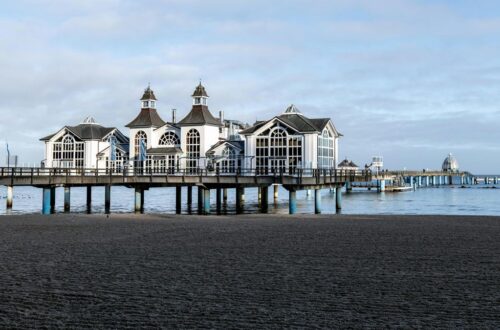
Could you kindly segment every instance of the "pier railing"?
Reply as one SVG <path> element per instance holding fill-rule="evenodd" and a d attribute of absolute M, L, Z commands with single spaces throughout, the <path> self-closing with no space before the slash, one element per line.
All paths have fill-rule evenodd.
<path fill-rule="evenodd" d="M 282 168 L 278 169 L 267 169 L 269 170 L 240 168 L 233 171 L 219 169 L 209 170 L 200 168 L 192 169 L 168 169 L 134 168 L 112 169 L 106 169 L 64 168 L 44 168 L 22 167 L 0 167 L 0 177 L 16 177 L 21 176 L 25 177 L 38 176 L 236 176 L 282 176 L 305 177 L 330 176 L 347 177 L 368 177 L 372 175 L 371 170 L 350 170 L 328 169 L 302 169 L 294 168 L 286 169 Z"/>

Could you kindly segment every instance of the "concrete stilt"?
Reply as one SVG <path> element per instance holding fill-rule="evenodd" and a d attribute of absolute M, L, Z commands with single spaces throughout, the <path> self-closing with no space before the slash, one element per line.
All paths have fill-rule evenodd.
<path fill-rule="evenodd" d="M 311 194 L 311 191 L 312 190 L 308 189 L 306 191 L 306 195 L 308 198 Z"/>
<path fill-rule="evenodd" d="M 208 215 L 210 214 L 210 189 L 204 189 L 203 198 L 203 214 Z"/>
<path fill-rule="evenodd" d="M 70 212 L 71 202 L 70 203 L 71 197 L 71 189 L 69 186 L 65 186 L 64 189 L 64 212 Z"/>
<path fill-rule="evenodd" d="M 188 212 L 191 212 L 192 204 L 192 186 L 188 186 L 187 189 L 187 202 Z"/>
<path fill-rule="evenodd" d="M 197 191 L 198 198 L 197 201 L 197 206 L 198 214 L 203 214 L 203 200 L 204 196 L 203 187 L 198 186 Z"/>
<path fill-rule="evenodd" d="M 261 193 L 263 192 L 261 190 L 259 186 L 257 189 L 257 195 L 258 203 L 260 204 L 262 197 Z"/>
<path fill-rule="evenodd" d="M 377 190 L 379 192 L 385 192 L 385 180 L 381 179 L 383 180 L 379 180 Z"/>
<path fill-rule="evenodd" d="M 220 188 L 216 188 L 216 210 L 217 214 L 221 214 L 222 206 L 222 189 Z"/>
<path fill-rule="evenodd" d="M 45 187 L 43 188 L 43 192 L 42 201 L 43 199 L 42 206 L 42 214 L 47 215 L 51 213 L 51 188 L 49 187 Z"/>
<path fill-rule="evenodd" d="M 267 213 L 268 209 L 268 187 L 266 186 L 264 187 L 260 187 L 259 190 L 261 197 L 260 202 L 260 206 L 261 212 L 266 213 Z"/>
<path fill-rule="evenodd" d="M 13 186 L 7 186 L 7 195 L 6 208 L 8 209 L 12 209 L 13 203 Z"/>
<path fill-rule="evenodd" d="M 92 186 L 87 186 L 86 189 L 86 209 L 87 213 L 91 214 L 92 200 Z"/>
<path fill-rule="evenodd" d="M 276 200 L 277 200 L 279 196 L 278 191 L 279 193 L 279 187 L 276 183 L 274 186 L 273 184 L 273 199 Z"/>
<path fill-rule="evenodd" d="M 296 212 L 297 205 L 296 198 L 296 191 L 294 190 L 289 190 L 289 214 L 295 214 Z"/>
<path fill-rule="evenodd" d="M 176 214 L 181 214 L 182 202 L 182 187 L 180 186 L 176 186 Z"/>
<path fill-rule="evenodd" d="M 228 198 L 228 190 L 229 189 L 225 188 L 223 190 L 223 202 L 226 203 Z"/>
<path fill-rule="evenodd" d="M 348 193 L 352 192 L 352 183 L 350 181 L 346 181 L 346 192 Z"/>
<path fill-rule="evenodd" d="M 50 213 L 55 213 L 55 209 L 56 193 L 56 189 L 55 187 L 51 187 L 50 190 Z"/>
<path fill-rule="evenodd" d="M 245 200 L 245 188 L 242 187 L 241 190 L 241 201 L 244 202 Z"/>
<path fill-rule="evenodd" d="M 106 185 L 105 188 L 105 213 L 108 214 L 110 213 L 111 201 L 111 185 Z"/>
<path fill-rule="evenodd" d="M 319 189 L 315 189 L 315 214 L 321 214 L 321 190 Z"/>
<path fill-rule="evenodd" d="M 135 205 L 134 209 L 136 213 L 143 213 L 144 205 L 143 197 L 144 191 L 142 188 L 135 188 Z"/>
<path fill-rule="evenodd" d="M 337 187 L 336 190 L 336 209 L 337 211 L 342 209 L 342 192 L 341 187 Z"/>
<path fill-rule="evenodd" d="M 237 214 L 242 213 L 243 211 L 243 195 L 244 189 L 239 187 L 237 187 L 236 190 L 236 210 Z"/>

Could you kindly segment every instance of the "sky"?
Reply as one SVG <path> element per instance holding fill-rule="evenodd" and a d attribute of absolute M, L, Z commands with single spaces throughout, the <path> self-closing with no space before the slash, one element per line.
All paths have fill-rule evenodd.
<path fill-rule="evenodd" d="M 386 169 L 437 169 L 450 151 L 456 156 L 462 169 L 478 174 L 500 173 L 500 2 L 496 0 L 432 0 L 279 0 L 275 1 L 199 0 L 20 0 L 12 1 L 0 0 L 0 142 L 8 141 L 11 153 L 19 155 L 21 165 L 38 165 L 44 156 L 44 145 L 39 139 L 56 131 L 65 125 L 76 125 L 90 115 L 104 126 L 117 127 L 128 135 L 125 125 L 138 114 L 143 90 L 150 84 L 158 99 L 158 111 L 164 120 L 170 120 L 172 108 L 176 108 L 180 120 L 190 109 L 192 92 L 201 78 L 210 96 L 209 106 L 214 116 L 222 109 L 226 118 L 251 123 L 278 115 L 293 103 L 308 117 L 329 117 L 343 135 L 339 144 L 339 157 L 352 159 L 360 166 L 370 162 L 372 156 L 383 156 Z M 0 145 L 0 165 L 5 162 L 6 148 Z"/>

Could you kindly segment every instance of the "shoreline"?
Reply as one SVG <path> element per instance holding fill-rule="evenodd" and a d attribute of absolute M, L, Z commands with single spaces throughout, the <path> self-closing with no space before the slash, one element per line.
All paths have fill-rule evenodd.
<path fill-rule="evenodd" d="M 160 327 L 264 328 L 275 327 L 436 327 L 499 328 L 500 279 L 500 217 L 479 216 L 289 215 L 188 216 L 176 215 L 104 214 L 83 215 L 70 213 L 49 216 L 27 215 L 0 217 L 0 280 L 4 288 L 0 292 L 0 327 L 89 327 L 93 328 Z"/>

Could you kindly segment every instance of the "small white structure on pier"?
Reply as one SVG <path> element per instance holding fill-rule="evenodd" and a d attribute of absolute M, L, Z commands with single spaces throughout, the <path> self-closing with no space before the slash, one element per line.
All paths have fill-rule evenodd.
<path fill-rule="evenodd" d="M 54 168 L 85 168 L 89 169 L 98 168 L 121 168 L 128 160 L 129 139 L 115 127 L 104 127 L 100 125 L 91 117 L 87 117 L 84 121 L 75 126 L 65 126 L 55 133 L 39 139 L 45 143 L 45 158 L 42 163 L 45 167 Z M 115 151 L 115 156 L 111 157 L 111 151 Z"/>
<path fill-rule="evenodd" d="M 442 166 L 442 170 L 446 172 L 459 172 L 459 166 L 458 162 L 454 156 L 450 153 L 449 154 L 445 159 L 443 162 Z"/>
<path fill-rule="evenodd" d="M 252 126 L 240 132 L 245 138 L 245 144 L 246 168 L 255 168 L 258 174 L 281 172 L 293 173 L 298 169 L 314 169 L 321 168 L 328 169 L 335 168 L 338 157 L 338 138 L 342 135 L 337 131 L 330 118 L 307 118 L 294 105 L 290 105 L 282 114 L 265 121 L 258 121 Z"/>

